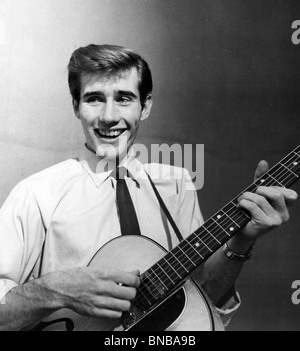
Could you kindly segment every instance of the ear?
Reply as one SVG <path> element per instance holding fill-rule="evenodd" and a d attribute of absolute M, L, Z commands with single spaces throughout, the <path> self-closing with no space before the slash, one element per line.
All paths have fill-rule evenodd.
<path fill-rule="evenodd" d="M 147 97 L 143 107 L 140 120 L 142 120 L 142 121 L 148 118 L 150 114 L 152 106 L 153 100 L 152 101 L 152 96 L 150 93 Z"/>
<path fill-rule="evenodd" d="M 73 98 L 72 103 L 74 112 L 77 118 L 80 119 L 79 106 L 78 102 L 74 99 Z"/>

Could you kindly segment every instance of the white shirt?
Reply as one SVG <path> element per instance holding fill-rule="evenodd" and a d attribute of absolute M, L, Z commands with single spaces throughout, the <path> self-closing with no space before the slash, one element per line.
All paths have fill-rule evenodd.
<path fill-rule="evenodd" d="M 121 235 L 116 202 L 115 185 L 116 181 L 111 172 L 99 168 L 99 158 L 85 147 L 79 159 L 70 159 L 55 165 L 31 176 L 19 183 L 11 192 L 0 210 L 0 301 L 5 304 L 5 295 L 13 287 L 50 272 L 81 266 L 86 266 L 97 251 L 110 240 Z M 130 156 L 122 166 L 127 167 L 130 176 L 125 178 L 133 201 L 142 234 L 156 241 L 168 251 L 178 244 L 178 239 L 161 208 L 147 176 L 149 174 L 182 235 L 186 237 L 202 225 L 203 221 L 196 193 L 187 170 L 160 164 L 149 164 L 143 165 L 136 159 Z M 224 306 L 225 311 L 219 310 L 221 315 L 226 315 L 227 320 L 240 304 L 235 295 Z"/>
<path fill-rule="evenodd" d="M 115 178 L 111 176 L 111 171 L 102 172 L 97 167 L 99 160 L 97 156 L 85 148 L 79 159 L 70 159 L 39 172 L 22 181 L 12 190 L 0 211 L 0 299 L 15 285 L 24 283 L 32 278 L 36 278 L 49 272 L 87 265 L 97 250 L 110 240 L 121 235 L 115 197 Z M 174 174 L 170 177 L 170 166 L 155 164 L 142 165 L 137 159 L 131 158 L 125 165 L 131 174 L 126 180 L 136 211 L 142 235 L 148 236 L 168 250 L 177 244 L 178 240 L 162 211 L 147 176 L 147 170 L 183 236 L 186 237 L 199 227 L 203 222 L 195 191 L 191 191 L 191 181 L 188 173 L 185 169 L 172 167 Z"/>

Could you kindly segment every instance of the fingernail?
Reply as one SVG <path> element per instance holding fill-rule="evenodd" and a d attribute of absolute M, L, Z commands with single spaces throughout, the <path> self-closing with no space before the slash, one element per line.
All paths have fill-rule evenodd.
<path fill-rule="evenodd" d="M 296 199 L 298 198 L 298 195 L 295 191 L 291 190 L 291 196 Z"/>

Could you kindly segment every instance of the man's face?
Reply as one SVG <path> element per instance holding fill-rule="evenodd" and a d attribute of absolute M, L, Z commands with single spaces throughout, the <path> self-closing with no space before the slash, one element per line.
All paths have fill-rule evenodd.
<path fill-rule="evenodd" d="M 131 70 L 115 76 L 107 76 L 100 73 L 83 73 L 81 76 L 81 91 L 79 103 L 73 102 L 76 116 L 81 120 L 88 147 L 93 150 L 101 157 L 109 160 L 122 159 L 126 154 L 129 148 L 133 143 L 136 137 L 140 121 L 146 119 L 150 113 L 152 100 L 149 96 L 142 109 L 138 87 L 138 74 L 136 68 L 132 68 Z"/>

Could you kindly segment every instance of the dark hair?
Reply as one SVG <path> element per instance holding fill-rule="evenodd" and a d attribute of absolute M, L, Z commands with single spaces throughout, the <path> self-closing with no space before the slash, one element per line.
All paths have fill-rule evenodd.
<path fill-rule="evenodd" d="M 130 49 L 121 46 L 111 45 L 100 45 L 90 44 L 90 45 L 76 49 L 71 56 L 68 66 L 68 82 L 71 95 L 73 99 L 78 103 L 80 99 L 81 83 L 80 79 L 81 73 L 86 72 L 90 73 L 94 72 L 98 72 L 110 75 L 119 74 L 135 67 L 137 70 L 139 78 L 139 87 L 138 85 L 142 108 L 148 96 L 152 91 L 153 86 L 151 72 L 147 63 L 141 56 Z"/>

